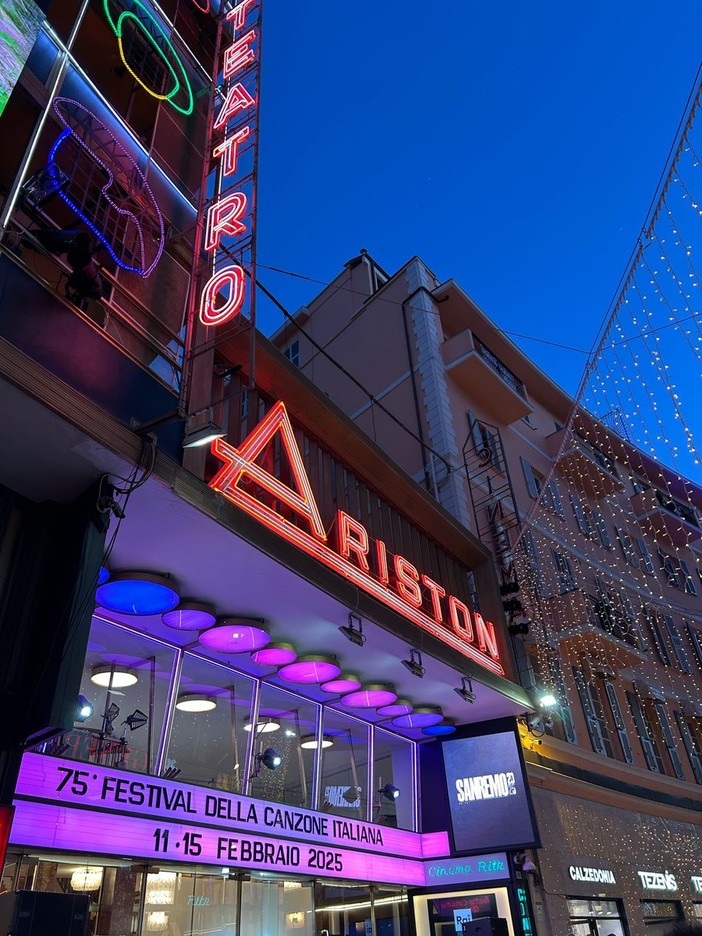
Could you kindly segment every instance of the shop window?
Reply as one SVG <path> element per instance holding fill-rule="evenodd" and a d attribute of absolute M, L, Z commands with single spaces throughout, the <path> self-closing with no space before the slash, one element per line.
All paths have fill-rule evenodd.
<path fill-rule="evenodd" d="M 181 782 L 206 785 L 216 789 L 239 793 L 244 792 L 245 780 L 244 774 L 247 745 L 251 730 L 249 715 L 254 683 L 251 679 L 202 658 L 186 653 L 183 660 L 182 674 L 167 753 L 166 769 Z"/>
<path fill-rule="evenodd" d="M 323 712 L 323 736 L 332 743 L 321 750 L 321 779 L 320 808 L 333 815 L 356 820 L 368 820 L 368 748 L 369 726 L 347 715 L 325 708 Z"/>
<path fill-rule="evenodd" d="M 663 936 L 677 923 L 683 919 L 682 905 L 679 901 L 643 900 L 640 904 L 646 927 L 646 936 Z"/>
<path fill-rule="evenodd" d="M 92 624 L 80 692 L 93 706 L 93 714 L 78 726 L 41 747 L 42 753 L 145 773 L 153 773 L 159 738 L 163 731 L 169 680 L 175 658 L 174 650 L 129 629 L 94 618 Z"/>
<path fill-rule="evenodd" d="M 570 929 L 574 936 L 626 936 L 625 917 L 623 907 L 620 901 L 597 899 L 569 899 L 567 903 L 570 920 Z"/>
<path fill-rule="evenodd" d="M 407 894 L 405 889 L 386 885 L 369 887 L 365 885 L 348 883 L 343 885 L 318 882 L 314 886 L 315 932 L 323 934 L 347 934 L 353 936 L 371 932 L 371 920 L 376 921 L 373 930 L 378 936 L 405 936 L 409 931 Z"/>
<path fill-rule="evenodd" d="M 253 730 L 253 765 L 250 793 L 254 797 L 299 807 L 312 808 L 312 779 L 316 748 L 317 726 L 321 707 L 285 691 L 264 683 L 261 687 L 257 723 Z M 273 748 L 282 759 L 281 764 L 274 769 L 268 769 L 261 757 L 268 748 Z"/>
<path fill-rule="evenodd" d="M 414 744 L 406 739 L 379 728 L 374 728 L 373 792 L 375 797 L 375 805 L 373 821 L 382 825 L 406 829 L 414 829 L 413 809 L 416 798 L 414 787 Z M 379 792 L 388 786 L 399 790 L 399 797 L 393 799 Z"/>

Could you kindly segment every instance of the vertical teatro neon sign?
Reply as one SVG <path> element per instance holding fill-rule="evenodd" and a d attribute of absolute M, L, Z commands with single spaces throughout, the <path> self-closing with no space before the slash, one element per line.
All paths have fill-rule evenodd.
<path fill-rule="evenodd" d="M 256 174 L 257 157 L 261 0 L 242 0 L 224 16 L 231 30 L 230 43 L 224 48 L 221 66 L 224 87 L 214 91 L 223 95 L 221 103 L 213 119 L 210 146 L 211 165 L 216 167 L 216 189 L 206 213 L 202 246 L 211 265 L 211 274 L 200 295 L 200 321 L 207 326 L 221 326 L 243 313 L 254 322 Z"/>

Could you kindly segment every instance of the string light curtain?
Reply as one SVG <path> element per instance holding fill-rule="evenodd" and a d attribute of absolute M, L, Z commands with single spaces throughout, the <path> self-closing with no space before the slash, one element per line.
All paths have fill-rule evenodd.
<path fill-rule="evenodd" d="M 574 730 L 567 713 L 574 704 L 584 708 L 594 750 L 633 763 L 629 737 L 633 718 L 639 738 L 658 735 L 646 757 L 649 768 L 681 777 L 683 763 L 698 757 L 702 784 L 702 731 L 698 690 L 702 656 L 702 607 L 695 609 L 702 601 L 702 409 L 699 403 L 702 368 L 702 122 L 699 114 L 702 84 L 701 69 L 645 223 L 588 362 L 566 426 L 551 437 L 552 470 L 543 479 L 518 535 L 515 556 L 522 598 L 531 620 L 529 642 L 542 687 L 554 691 L 562 702 L 562 730 L 566 738 Z M 611 726 L 600 737 L 598 723 Z"/>

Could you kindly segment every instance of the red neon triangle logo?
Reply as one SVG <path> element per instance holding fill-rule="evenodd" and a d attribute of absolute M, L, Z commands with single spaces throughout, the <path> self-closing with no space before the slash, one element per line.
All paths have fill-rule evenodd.
<path fill-rule="evenodd" d="M 212 442 L 211 451 L 225 463 L 211 481 L 209 486 L 264 522 L 272 522 L 275 527 L 290 523 L 282 514 L 244 489 L 241 484 L 248 479 L 272 496 L 309 524 L 312 534 L 321 541 L 326 541 L 327 536 L 284 403 L 280 400 L 237 449 L 220 438 Z M 272 442 L 277 433 L 280 437 L 281 448 L 287 459 L 297 491 L 283 483 L 258 464 L 256 460 Z"/>

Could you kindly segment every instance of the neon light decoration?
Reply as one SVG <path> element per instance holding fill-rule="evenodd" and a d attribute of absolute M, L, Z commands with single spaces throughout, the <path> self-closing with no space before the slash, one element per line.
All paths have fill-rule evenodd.
<path fill-rule="evenodd" d="M 247 312 L 250 323 L 254 323 L 256 164 L 258 132 L 258 94 L 260 55 L 260 32 L 261 0 L 241 0 L 226 16 L 233 40 L 222 50 L 221 75 L 224 82 L 223 97 L 214 99 L 219 108 L 214 119 L 209 144 L 212 165 L 218 165 L 217 199 L 203 211 L 204 233 L 199 229 L 196 256 L 203 249 L 210 257 L 210 276 L 200 292 L 199 317 L 203 325 L 211 327 L 220 326 Z M 220 88 L 220 73 L 214 76 L 213 87 Z"/>
<path fill-rule="evenodd" d="M 146 279 L 155 267 L 163 252 L 165 237 L 163 218 L 151 189 L 133 157 L 104 123 L 83 105 L 72 99 L 57 97 L 53 103 L 54 110 L 65 127 L 49 152 L 48 172 L 59 170 L 72 177 L 72 169 L 82 156 L 98 164 L 108 179 L 101 189 L 93 217 L 89 217 L 76 203 L 64 188 L 57 191 L 60 197 L 90 229 L 104 246 L 117 265 Z M 114 247 L 122 247 L 131 241 L 139 264 L 127 264 Z M 64 161 L 67 169 L 60 168 L 59 161 Z M 79 149 L 71 153 L 71 144 Z M 100 227 L 96 222 L 100 217 Z"/>
<path fill-rule="evenodd" d="M 161 100 L 165 100 L 178 111 L 186 116 L 192 113 L 194 104 L 193 92 L 183 64 L 167 34 L 141 0 L 120 0 L 119 5 L 113 0 L 103 0 L 104 11 L 109 24 L 117 38 L 119 51 L 122 62 L 134 79 L 152 96 Z M 170 76 L 172 86 L 167 93 L 160 92 L 148 84 L 129 63 L 123 40 L 128 26 L 139 32 L 160 57 L 164 67 Z M 183 99 L 181 104 L 176 98 Z"/>
<path fill-rule="evenodd" d="M 387 571 L 388 549 L 381 540 L 373 541 L 363 525 L 339 510 L 334 525 L 337 541 L 334 548 L 327 541 L 327 535 L 284 404 L 280 400 L 237 449 L 220 438 L 212 443 L 211 452 L 225 464 L 210 481 L 210 487 L 287 541 L 298 547 L 440 640 L 494 673 L 504 674 L 498 651 L 494 625 L 469 609 L 466 604 L 438 587 L 430 591 L 431 597 L 418 602 L 418 596 L 408 583 L 432 582 L 403 557 L 394 556 L 396 577 L 392 578 Z M 288 486 L 270 474 L 256 461 L 277 435 L 280 440 L 280 460 L 287 459 L 292 476 L 292 485 Z M 261 490 L 264 501 L 254 494 Z"/>

